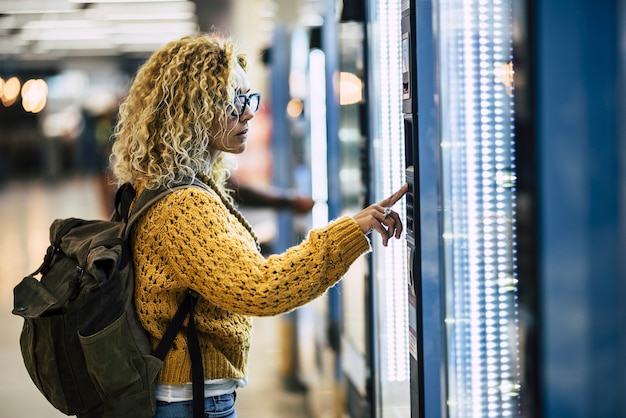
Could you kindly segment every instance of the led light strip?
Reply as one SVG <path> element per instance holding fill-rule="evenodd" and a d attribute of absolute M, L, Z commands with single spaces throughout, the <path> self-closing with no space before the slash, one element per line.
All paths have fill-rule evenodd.
<path fill-rule="evenodd" d="M 312 189 L 312 197 L 315 202 L 312 212 L 312 227 L 316 228 L 328 224 L 328 189 L 327 166 L 326 104 L 325 87 L 325 56 L 322 50 L 316 49 L 311 51 L 309 55 L 310 77 L 309 85 L 310 99 L 310 120 L 314 121 L 310 124 L 311 185 Z"/>
<path fill-rule="evenodd" d="M 377 2 L 378 29 L 380 36 L 374 46 L 378 48 L 374 53 L 379 55 L 377 59 L 377 82 L 384 84 L 373 86 L 377 94 L 376 127 L 373 131 L 374 163 L 375 200 L 381 200 L 399 188 L 404 182 L 404 142 L 401 106 L 402 101 L 401 92 L 402 80 L 398 70 L 401 66 L 401 52 L 400 1 Z M 384 382 L 406 382 L 409 378 L 408 353 L 407 280 L 406 275 L 407 269 L 406 250 L 405 241 L 395 241 L 386 248 L 382 247 L 379 237 L 373 235 L 375 279 L 382 298 L 380 305 L 380 322 L 384 328 L 385 335 L 381 339 L 381 357 L 386 362 L 383 367 Z M 404 199 L 393 208 L 404 216 Z"/>
<path fill-rule="evenodd" d="M 439 2 L 441 82 L 442 152 L 443 159 L 445 268 L 448 375 L 448 405 L 450 417 L 498 417 L 518 415 L 520 375 L 519 366 L 517 289 L 514 218 L 515 214 L 515 181 L 513 111 L 511 65 L 511 0 L 458 0 Z"/>

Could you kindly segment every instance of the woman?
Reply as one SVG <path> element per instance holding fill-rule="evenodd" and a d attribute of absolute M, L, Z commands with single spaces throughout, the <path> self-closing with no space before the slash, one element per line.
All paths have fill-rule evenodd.
<path fill-rule="evenodd" d="M 190 178 L 200 179 L 208 188 L 192 187 L 176 191 L 156 203 L 138 223 L 132 235 L 137 286 L 135 297 L 138 314 L 154 345 L 160 340 L 186 290 L 190 288 L 201 295 L 195 311 L 204 367 L 206 416 L 235 417 L 234 402 L 236 388 L 245 386 L 252 316 L 268 316 L 288 312 L 318 297 L 339 280 L 353 262 L 371 248 L 366 234 L 373 230 L 381 234 L 384 246 L 391 237 L 400 238 L 403 226 L 397 213 L 388 208 L 407 192 L 406 185 L 388 199 L 368 207 L 352 217 L 341 217 L 323 228 L 311 231 L 306 240 L 282 254 L 264 258 L 258 250 L 258 242 L 249 224 L 233 206 L 233 200 L 225 186 L 229 174 L 223 158 L 224 153 L 239 154 L 245 150 L 250 121 L 260 106 L 260 94 L 250 93 L 245 60 L 228 40 L 215 36 L 201 35 L 188 37 L 172 42 L 153 54 L 139 70 L 120 110 L 112 156 L 113 170 L 119 184 L 131 182 L 138 191 L 173 185 Z M 191 367 L 184 330 L 177 337 L 156 380 L 157 417 L 191 416 Z"/>

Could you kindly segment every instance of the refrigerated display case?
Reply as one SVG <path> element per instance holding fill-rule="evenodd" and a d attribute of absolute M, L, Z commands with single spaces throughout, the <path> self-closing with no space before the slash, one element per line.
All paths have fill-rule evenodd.
<path fill-rule="evenodd" d="M 400 12 L 401 4 L 400 0 L 384 1 L 368 1 L 367 26 L 368 44 L 367 48 L 368 78 L 368 124 L 370 143 L 371 179 L 372 201 L 380 201 L 402 186 L 405 181 L 405 155 L 402 112 L 401 43 Z M 377 236 L 372 236 L 372 302 L 374 315 L 370 331 L 374 334 L 372 394 L 376 417 L 402 417 L 409 416 L 410 399 L 409 392 L 409 331 L 406 290 L 407 286 L 407 248 L 405 240 L 393 241 L 384 249 Z M 406 201 L 402 199 L 394 207 L 404 218 Z"/>
<path fill-rule="evenodd" d="M 399 1 L 394 4 L 376 4 L 377 12 L 374 33 L 366 33 L 367 25 L 355 18 L 336 22 L 331 12 L 320 30 L 321 48 L 311 51 L 309 69 L 310 79 L 318 82 L 310 90 L 311 129 L 313 181 L 313 193 L 316 199 L 327 203 L 323 208 L 324 215 L 331 218 L 346 214 L 351 215 L 373 202 L 381 200 L 404 183 L 404 163 L 402 125 L 399 97 L 400 77 L 396 74 L 400 58 L 399 43 L 396 38 L 400 26 L 394 22 L 395 13 L 399 13 Z M 407 317 L 405 308 L 406 268 L 406 246 L 404 240 L 393 240 L 387 248 L 383 248 L 379 236 L 372 233 L 373 252 L 355 262 L 340 283 L 329 291 L 323 306 L 317 305 L 317 312 L 325 314 L 323 323 L 329 328 L 318 349 L 318 379 L 328 377 L 327 361 L 329 348 L 334 350 L 335 385 L 322 385 L 333 390 L 338 403 L 335 413 L 358 417 L 402 416 L 408 409 L 408 401 Z M 314 409 L 318 412 L 327 401 L 318 395 Z M 394 207 L 399 213 L 404 214 L 404 201 Z M 375 44 L 373 55 L 369 43 Z M 323 161 L 313 160 L 317 154 Z"/>
<path fill-rule="evenodd" d="M 364 60 L 364 35 L 362 22 L 352 21 L 338 23 L 339 63 L 338 97 L 339 101 L 339 131 L 338 136 L 341 153 L 340 161 L 339 182 L 341 189 L 341 209 L 343 214 L 352 215 L 362 209 L 369 201 L 369 190 L 368 177 L 370 166 L 367 160 L 367 133 L 363 128 L 364 84 L 363 80 L 365 73 Z M 343 374 L 346 378 L 346 408 L 349 415 L 366 417 L 371 416 L 372 405 L 370 401 L 371 352 L 370 348 L 371 342 L 370 328 L 372 308 L 369 303 L 371 279 L 368 256 L 358 258 L 350 268 L 342 281 L 341 304 L 342 309 L 340 346 Z"/>
<path fill-rule="evenodd" d="M 484 1 L 456 0 L 437 3 L 438 40 L 436 46 L 439 69 L 440 136 L 442 165 L 443 254 L 444 310 L 446 333 L 446 362 L 447 412 L 452 418 L 520 416 L 520 387 L 521 371 L 517 260 L 516 255 L 516 179 L 512 37 L 512 1 Z"/>
<path fill-rule="evenodd" d="M 624 15 L 619 2 L 610 1 L 602 9 L 589 2 L 569 2 L 567 7 L 549 2 L 501 0 L 403 0 L 401 10 L 409 10 L 409 29 L 396 35 L 406 59 L 396 67 L 403 69 L 402 89 L 384 84 L 389 74 L 379 68 L 397 52 L 396 45 L 386 44 L 377 1 L 370 1 L 371 59 L 373 79 L 370 84 L 386 101 L 389 91 L 410 108 L 403 108 L 407 158 L 406 177 L 412 184 L 407 230 L 410 251 L 408 277 L 415 282 L 415 299 L 403 302 L 416 312 L 409 319 L 409 350 L 411 382 L 411 417 L 474 417 L 623 416 L 624 400 L 618 397 L 625 373 L 619 354 L 624 345 L 623 309 L 616 304 L 623 292 L 621 247 L 624 217 L 619 215 L 619 164 L 624 152 L 617 144 L 624 135 L 614 122 L 624 104 L 615 97 L 623 88 L 623 54 L 615 47 L 624 43 L 615 26 Z M 389 113 L 386 121 L 380 121 L 373 110 L 372 137 L 375 142 L 380 131 L 394 135 L 395 115 Z M 385 405 L 385 376 L 380 377 L 378 405 Z M 395 2 L 387 2 L 396 22 L 405 20 L 395 13 Z M 379 361 L 382 376 L 389 369 Z M 384 304 L 376 312 L 387 315 Z M 436 124 L 432 123 L 431 112 L 436 112 Z"/>
<path fill-rule="evenodd" d="M 406 177 L 412 186 L 408 201 L 407 237 L 409 246 L 408 297 L 410 337 L 411 417 L 465 417 L 520 416 L 522 364 L 517 255 L 517 187 L 513 69 L 513 1 L 437 0 L 422 2 L 406 0 L 402 3 L 402 34 L 397 37 L 402 43 L 402 97 L 406 158 Z"/>

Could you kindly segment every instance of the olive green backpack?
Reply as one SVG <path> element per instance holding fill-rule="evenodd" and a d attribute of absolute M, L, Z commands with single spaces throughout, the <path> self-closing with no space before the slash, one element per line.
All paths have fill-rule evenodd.
<path fill-rule="evenodd" d="M 85 220 L 74 218 L 54 220 L 50 228 L 50 245 L 39 269 L 22 280 L 14 289 L 14 314 L 25 318 L 20 338 L 22 356 L 31 379 L 51 404 L 65 414 L 92 418 L 151 417 L 155 410 L 154 382 L 165 356 L 185 318 L 189 316 L 187 332 L 192 362 L 194 401 L 194 412 L 202 407 L 203 389 L 202 361 L 192 316 L 198 294 L 188 291 L 157 350 L 153 353 L 146 333 L 139 322 L 134 305 L 134 271 L 128 239 L 133 225 L 152 204 L 174 190 L 191 186 L 187 184 L 168 189 L 148 190 L 139 195 L 131 213 L 130 207 L 135 195 L 134 189 L 129 185 L 122 186 L 116 195 L 116 210 L 112 220 Z"/>

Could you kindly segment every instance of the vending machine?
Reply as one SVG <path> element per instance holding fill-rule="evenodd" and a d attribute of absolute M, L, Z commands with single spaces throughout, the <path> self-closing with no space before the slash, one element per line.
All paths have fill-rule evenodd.
<path fill-rule="evenodd" d="M 516 218 L 515 111 L 512 78 L 513 55 L 512 2 L 442 1 L 407 1 L 402 2 L 402 109 L 404 122 L 406 178 L 411 186 L 407 203 L 407 257 L 409 261 L 407 292 L 411 407 L 410 417 L 459 417 L 520 416 L 521 357 L 520 352 L 520 312 L 518 285 Z"/>
<path fill-rule="evenodd" d="M 397 134 L 395 109 L 386 100 L 397 96 L 401 117 L 404 180 L 411 185 L 406 201 L 406 279 L 403 290 L 403 306 L 407 308 L 406 341 L 397 333 L 397 347 L 407 344 L 410 407 L 388 414 L 390 376 L 403 368 L 379 362 L 381 416 L 442 417 L 459 418 L 494 417 L 624 416 L 624 366 L 618 355 L 624 351 L 623 298 L 624 199 L 621 191 L 624 127 L 614 119 L 623 112 L 624 37 L 615 25 L 625 15 L 620 2 L 607 2 L 604 8 L 579 0 L 562 6 L 544 2 L 503 0 L 402 1 L 399 11 L 394 1 L 386 2 L 384 11 L 372 0 L 371 31 L 376 42 L 386 41 L 383 31 L 396 32 L 401 48 L 401 83 L 379 92 L 378 101 L 388 107 L 379 128 L 389 145 Z M 383 71 L 387 61 L 397 62 L 393 43 L 376 45 L 371 45 L 375 78 L 393 80 L 394 74 Z M 382 252 L 374 252 L 374 264 L 388 265 Z M 399 353 L 380 344 L 380 355 Z M 385 13 L 396 13 L 397 29 Z M 392 179 L 396 170 L 384 174 Z M 378 314 L 386 311 L 381 303 Z"/>
<path fill-rule="evenodd" d="M 445 410 L 442 400 L 445 392 L 443 345 L 444 341 L 442 298 L 443 285 L 441 274 L 442 246 L 442 233 L 440 197 L 441 157 L 437 134 L 438 130 L 435 97 L 435 74 L 432 23 L 433 11 L 431 2 L 416 2 L 412 0 L 403 0 L 401 17 L 402 81 L 402 111 L 404 124 L 405 168 L 406 180 L 410 187 L 406 202 L 406 227 L 408 275 L 406 296 L 408 315 L 409 360 L 410 372 L 410 417 L 440 417 Z"/>

